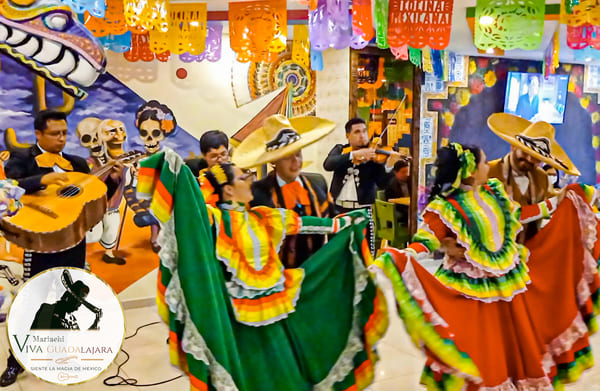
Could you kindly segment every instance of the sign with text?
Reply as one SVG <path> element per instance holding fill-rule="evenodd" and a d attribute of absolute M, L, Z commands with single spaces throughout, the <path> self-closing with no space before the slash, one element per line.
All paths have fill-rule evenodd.
<path fill-rule="evenodd" d="M 433 155 L 433 144 L 434 122 L 434 117 L 425 117 L 421 119 L 420 140 L 420 153 L 419 158 L 422 159 L 431 158 Z"/>

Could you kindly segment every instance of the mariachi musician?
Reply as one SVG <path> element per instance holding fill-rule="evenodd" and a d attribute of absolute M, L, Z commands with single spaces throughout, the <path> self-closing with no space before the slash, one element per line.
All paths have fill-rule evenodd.
<path fill-rule="evenodd" d="M 62 152 L 66 144 L 67 136 L 67 122 L 65 113 L 53 110 L 42 110 L 35 117 L 34 124 L 37 143 L 29 148 L 12 153 L 10 159 L 6 162 L 5 171 L 8 178 L 17 180 L 20 187 L 24 188 L 27 194 L 34 193 L 52 184 L 63 185 L 67 183 L 68 179 L 65 172 L 74 171 L 86 173 L 90 172 L 89 166 L 84 158 L 68 154 Z M 85 236 L 84 239 L 74 246 L 62 251 L 51 253 L 38 253 L 30 251 L 25 251 L 23 263 L 25 279 L 31 278 L 38 273 L 54 267 L 64 266 L 81 268 L 85 268 L 86 250 Z M 10 352 L 7 362 L 7 368 L 0 377 L 0 387 L 5 387 L 15 382 L 18 375 L 24 371 Z"/>
<path fill-rule="evenodd" d="M 370 244 L 371 252 L 374 253 L 374 230 L 372 218 L 372 205 L 375 201 L 377 189 L 386 187 L 393 175 L 392 171 L 394 163 L 405 156 L 397 152 L 389 152 L 384 162 L 377 161 L 378 154 L 375 148 L 369 146 L 369 136 L 365 121 L 360 118 L 352 118 L 345 125 L 346 137 L 348 141 L 347 145 L 338 144 L 332 149 L 324 162 L 323 166 L 326 171 L 333 171 L 333 177 L 330 189 L 338 214 L 357 209 L 366 208 L 372 221 L 368 226 L 367 238 Z"/>

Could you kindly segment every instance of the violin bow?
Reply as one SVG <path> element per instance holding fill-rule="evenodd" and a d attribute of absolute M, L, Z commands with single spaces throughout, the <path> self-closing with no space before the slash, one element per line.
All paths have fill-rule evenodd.
<path fill-rule="evenodd" d="M 406 98 L 406 95 L 404 95 L 404 96 L 399 104 L 395 110 L 392 116 L 392 118 L 396 116 L 399 110 Z M 389 121 L 388 123 L 382 132 L 377 136 L 374 134 L 373 138 L 379 137 L 381 139 L 385 133 L 388 129 L 389 125 Z"/>

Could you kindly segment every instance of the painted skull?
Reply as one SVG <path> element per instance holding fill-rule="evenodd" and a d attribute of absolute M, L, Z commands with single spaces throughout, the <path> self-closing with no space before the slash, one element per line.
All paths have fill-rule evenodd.
<path fill-rule="evenodd" d="M 160 143 L 168 136 L 173 135 L 177 127 L 177 123 L 172 111 L 169 107 L 155 100 L 150 100 L 139 107 L 136 113 L 135 124 L 139 132 L 139 135 L 144 145 L 147 154 L 153 154 L 160 150 Z"/>
<path fill-rule="evenodd" d="M 104 145 L 109 156 L 115 158 L 124 154 L 123 148 L 123 144 L 125 141 L 127 136 L 124 123 L 118 120 L 106 119 L 101 122 L 98 127 L 98 135 L 100 140 Z"/>
<path fill-rule="evenodd" d="M 144 144 L 145 149 L 148 154 L 152 154 L 157 152 L 160 148 L 160 142 L 164 140 L 165 134 L 161 128 L 159 120 L 148 119 L 140 123 L 139 128 L 139 134 Z"/>
<path fill-rule="evenodd" d="M 90 151 L 90 155 L 97 158 L 101 158 L 105 156 L 106 152 L 103 144 L 99 139 L 97 130 L 99 125 L 102 121 L 98 118 L 92 117 L 85 118 L 77 125 L 76 132 L 82 146 L 86 148 Z"/>

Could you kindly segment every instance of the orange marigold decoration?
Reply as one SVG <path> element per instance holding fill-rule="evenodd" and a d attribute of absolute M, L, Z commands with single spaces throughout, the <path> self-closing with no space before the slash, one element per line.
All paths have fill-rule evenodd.
<path fill-rule="evenodd" d="M 241 62 L 256 61 L 274 62 L 278 54 L 286 48 L 287 22 L 286 0 L 263 0 L 258 1 L 229 3 L 229 16 L 230 46 L 237 54 L 237 60 Z"/>
<path fill-rule="evenodd" d="M 452 24 L 452 20 L 453 0 L 444 1 L 428 0 L 389 0 L 389 16 L 387 38 L 389 46 L 394 47 L 400 47 L 406 44 L 414 48 L 421 48 L 428 46 L 433 49 L 441 50 L 446 48 L 449 42 Z"/>
<path fill-rule="evenodd" d="M 170 52 L 168 51 L 158 54 L 154 53 L 150 50 L 148 32 L 141 33 L 132 33 L 131 38 L 131 47 L 129 51 L 123 53 L 125 59 L 131 62 L 135 62 L 141 60 L 145 62 L 148 62 L 156 59 L 162 62 L 166 62 L 170 56 Z"/>
<path fill-rule="evenodd" d="M 198 55 L 204 51 L 207 32 L 207 7 L 206 3 L 174 3 L 169 5 L 168 12 L 168 30 L 165 32 L 155 29 L 149 31 L 150 50 L 156 53 L 162 53 L 168 50 L 172 53 L 176 54 L 189 53 L 193 55 Z"/>
<path fill-rule="evenodd" d="M 84 17 L 85 22 L 84 23 L 86 28 L 96 37 L 104 37 L 110 35 L 121 35 L 127 32 L 127 26 L 125 22 L 124 7 L 123 0 L 106 0 L 106 12 L 104 18 L 100 18 L 93 16 L 88 12 L 86 10 Z"/>

